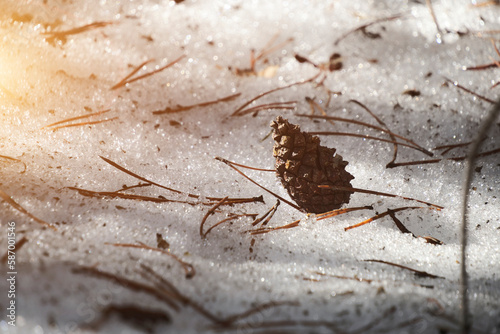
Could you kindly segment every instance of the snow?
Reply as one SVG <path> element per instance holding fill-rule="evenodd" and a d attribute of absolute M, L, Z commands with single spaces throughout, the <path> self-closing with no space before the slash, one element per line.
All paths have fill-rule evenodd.
<path fill-rule="evenodd" d="M 218 226 L 201 239 L 200 224 L 215 202 L 208 197 L 248 198 L 262 196 L 265 202 L 223 205 L 205 220 L 204 231 L 231 214 L 264 214 L 277 202 L 275 198 L 214 157 L 268 170 L 274 167 L 269 123 L 280 114 L 305 131 L 351 132 L 389 139 L 385 133 L 353 124 L 315 120 L 299 115 L 311 113 L 306 97 L 313 98 L 329 115 L 380 125 L 352 99 L 363 103 L 395 133 L 408 138 L 435 154 L 433 158 L 399 145 L 397 162 L 442 158 L 438 146 L 470 142 L 493 105 L 457 87 L 452 82 L 496 101 L 498 68 L 467 72 L 466 68 L 490 63 L 498 57 L 490 40 L 500 25 L 500 9 L 495 5 L 474 8 L 469 1 L 433 0 L 433 9 L 442 32 L 442 41 L 436 42 L 436 27 L 425 2 L 405 1 L 164 1 L 3 1 L 0 17 L 0 155 L 16 159 L 1 158 L 0 190 L 33 215 L 58 229 L 44 227 L 3 200 L 0 207 L 2 257 L 7 250 L 7 223 L 16 222 L 16 240 L 29 239 L 16 253 L 16 328 L 9 325 L 5 314 L 0 320 L 1 333 L 73 333 L 208 332 L 221 325 L 204 316 L 193 303 L 224 319 L 270 302 L 285 303 L 260 310 L 221 328 L 227 332 L 260 332 L 271 329 L 319 333 L 335 331 L 324 322 L 334 323 L 337 331 L 436 333 L 458 330 L 460 310 L 460 227 L 464 162 L 444 159 L 436 163 L 386 168 L 393 155 L 393 144 L 347 136 L 321 136 L 322 145 L 335 148 L 349 164 L 346 169 L 355 176 L 353 187 L 401 195 L 444 206 L 443 210 L 416 209 L 397 212 L 396 216 L 414 235 L 435 237 L 445 244 L 433 245 L 400 231 L 389 216 L 350 231 L 343 229 L 389 209 L 421 205 L 413 201 L 355 193 L 346 207 L 373 206 L 373 210 L 357 211 L 318 221 L 282 202 L 267 226 L 275 227 L 301 220 L 298 227 L 250 236 L 253 218 L 243 217 Z M 473 328 L 481 332 L 499 333 L 500 304 L 500 194 L 499 153 L 479 158 L 470 196 L 468 267 Z M 148 293 L 81 269 L 88 267 L 160 289 L 157 279 L 144 265 L 165 279 L 192 302 L 176 302 L 178 310 Z M 156 202 L 84 196 L 73 188 L 107 193 L 144 182 L 118 169 L 104 159 L 158 184 L 184 192 L 177 194 L 153 185 L 120 192 L 192 203 Z M 142 310 L 161 310 L 171 318 L 151 325 L 105 314 L 106 308 L 133 304 L 136 315 Z M 270 103 L 296 101 L 294 110 L 262 110 L 256 115 L 230 116 L 243 104 L 261 93 L 295 83 L 302 83 L 263 96 L 247 107 Z M 190 279 L 175 258 L 154 250 L 114 246 L 112 243 L 157 246 L 157 233 L 169 243 L 169 252 L 196 269 Z M 262 186 L 289 200 L 275 173 L 240 169 Z M 339 71 L 323 71 L 319 78 L 303 84 L 320 72 L 312 64 L 298 62 L 295 54 L 324 65 L 333 53 L 341 54 L 343 66 Z M 132 78 L 158 69 L 184 56 L 165 70 L 114 90 L 110 89 L 142 63 L 148 61 Z M 236 71 L 250 68 L 251 49 L 258 55 L 270 40 L 277 48 L 256 62 L 255 73 L 240 76 Z M 49 124 L 105 110 L 111 111 L 59 125 L 105 120 L 97 124 L 52 129 Z M 240 93 L 233 99 L 170 114 L 153 114 L 157 111 L 213 101 Z M 53 41 L 47 33 L 65 31 L 98 22 L 108 23 Z M 480 151 L 498 149 L 500 126 L 493 126 Z M 420 277 L 405 269 L 367 259 L 385 261 L 433 274 L 440 278 Z M 334 41 L 359 26 L 400 14 L 399 18 L 375 24 Z M 1 279 L 1 308 L 8 307 L 7 280 Z M 462 157 L 467 149 L 457 147 L 444 157 Z M 410 89 L 421 92 L 417 97 L 406 94 Z M 7 276 L 7 266 L 2 265 L 2 277 Z"/>

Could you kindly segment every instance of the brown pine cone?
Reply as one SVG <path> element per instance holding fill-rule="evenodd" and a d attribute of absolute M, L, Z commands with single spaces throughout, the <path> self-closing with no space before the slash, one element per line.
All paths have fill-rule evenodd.
<path fill-rule="evenodd" d="M 340 155 L 335 155 L 336 149 L 321 146 L 319 137 L 301 131 L 299 126 L 291 124 L 279 115 L 276 120 L 272 122 L 274 144 L 273 155 L 276 159 L 275 167 L 279 178 L 291 197 L 303 211 L 310 213 L 321 213 L 340 208 L 344 203 L 348 203 L 353 192 L 334 190 L 327 188 L 320 188 L 319 185 L 326 185 L 351 188 L 350 180 L 355 178 L 344 169 L 348 162 L 344 161 Z"/>

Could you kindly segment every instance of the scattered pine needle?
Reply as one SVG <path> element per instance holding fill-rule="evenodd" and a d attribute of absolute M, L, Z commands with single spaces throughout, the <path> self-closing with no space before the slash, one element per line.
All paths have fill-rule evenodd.
<path fill-rule="evenodd" d="M 362 210 L 371 210 L 374 208 L 371 206 L 365 206 L 361 207 L 347 208 L 342 209 L 338 209 L 319 214 L 316 215 L 316 220 L 318 221 L 336 216 L 350 212 Z"/>
<path fill-rule="evenodd" d="M 262 222 L 261 226 L 266 226 L 270 220 L 274 215 L 278 208 L 280 204 L 280 202 L 281 201 L 277 200 L 276 204 L 270 209 L 261 217 L 256 219 L 252 222 L 252 226 L 255 226 Z"/>
<path fill-rule="evenodd" d="M 156 115 L 165 114 L 169 114 L 176 113 L 189 110 L 194 108 L 201 107 L 206 107 L 210 105 L 219 103 L 223 102 L 227 102 L 231 101 L 235 99 L 241 95 L 241 93 L 238 93 L 218 99 L 206 102 L 191 105 L 187 106 L 178 105 L 174 108 L 170 108 L 168 107 L 162 110 L 155 111 L 151 112 Z"/>
<path fill-rule="evenodd" d="M 16 202 L 7 194 L 0 189 L 0 196 L 1 198 L 15 209 L 22 213 L 26 215 L 35 221 L 40 224 L 48 227 L 54 230 L 57 230 L 57 228 L 47 222 L 43 220 L 38 218 L 32 214 L 30 213 L 24 208 Z"/>
<path fill-rule="evenodd" d="M 199 232 L 202 239 L 204 239 L 206 236 L 203 231 L 203 227 L 205 223 L 209 216 L 213 214 L 217 208 L 225 202 L 228 198 L 227 196 L 226 196 L 217 203 L 211 208 L 209 209 L 203 218 L 201 222 Z"/>
<path fill-rule="evenodd" d="M 298 101 L 289 101 L 285 102 L 278 102 L 266 104 L 259 105 L 249 108 L 240 111 L 237 115 L 238 116 L 243 116 L 249 114 L 253 114 L 253 117 L 257 115 L 259 111 L 266 110 L 280 110 L 285 111 L 287 110 L 292 111 L 296 109 L 295 105 Z"/>
<path fill-rule="evenodd" d="M 272 195 L 276 198 L 286 203 L 299 211 L 301 211 L 299 207 L 293 203 L 287 200 L 273 192 L 262 186 L 253 180 L 238 169 L 236 168 L 232 162 L 223 158 L 217 157 L 214 158 L 224 163 L 235 170 L 241 175 L 251 182 Z"/>
<path fill-rule="evenodd" d="M 439 276 L 428 273 L 424 271 L 420 271 L 406 266 L 386 261 L 373 259 L 367 259 L 366 262 L 374 262 L 381 263 L 393 266 L 407 270 L 411 271 L 418 277 L 425 278 L 429 278 L 436 279 L 434 278 L 446 279 L 443 277 Z"/>
<path fill-rule="evenodd" d="M 398 163 L 393 163 L 395 164 L 391 167 L 397 167 L 414 165 L 418 165 L 429 164 L 438 163 L 444 160 L 458 161 L 462 161 L 467 159 L 467 156 L 461 156 L 459 157 L 444 158 L 438 159 L 423 160 L 415 161 L 404 162 Z M 491 150 L 480 153 L 475 156 L 477 157 L 484 157 L 495 154 L 500 153 L 500 148 L 496 148 L 496 149 Z"/>
<path fill-rule="evenodd" d="M 359 223 L 345 228 L 343 229 L 346 231 L 368 224 L 374 221 L 384 217 L 388 215 L 392 212 L 393 213 L 405 210 L 418 209 L 422 209 L 439 210 L 438 208 L 434 207 L 402 207 L 395 209 L 386 211 L 382 213 L 365 220 L 365 221 Z"/>
<path fill-rule="evenodd" d="M 272 228 L 261 228 L 245 231 L 253 235 L 263 234 L 283 229 L 288 229 L 293 228 L 299 226 L 301 220 L 300 219 L 285 225 Z"/>
<path fill-rule="evenodd" d="M 482 100 L 492 104 L 495 104 L 496 102 L 473 91 L 468 89 L 461 85 L 457 82 L 452 80 L 445 77 L 444 78 L 447 82 L 452 84 L 458 88 L 464 90 L 464 91 L 473 95 Z"/>
<path fill-rule="evenodd" d="M 74 117 L 59 121 L 42 127 L 41 129 L 47 128 L 66 123 L 77 120 L 91 117 L 103 114 L 108 112 L 112 109 L 108 109 L 100 111 L 93 113 L 91 113 L 86 115 Z"/>
<path fill-rule="evenodd" d="M 203 235 L 202 238 L 205 239 L 210 232 L 215 228 L 222 224 L 227 223 L 236 219 L 243 217 L 251 217 L 255 219 L 255 216 L 256 218 L 257 214 L 237 214 L 231 213 L 227 218 L 223 219 L 209 228 Z"/>
<path fill-rule="evenodd" d="M 181 56 L 164 66 L 152 71 L 132 79 L 129 78 L 139 71 L 145 64 L 149 62 L 150 61 L 147 61 L 141 64 L 122 80 L 118 83 L 110 88 L 111 90 L 115 90 L 124 86 L 130 83 L 143 79 L 160 72 L 172 66 L 178 62 L 183 58 L 185 57 L 185 55 L 181 55 Z"/>
<path fill-rule="evenodd" d="M 24 168 L 23 171 L 20 172 L 21 174 L 25 172 L 27 167 L 25 163 L 21 160 L 16 158 L 11 157 L 2 155 L 0 155 L 0 159 L 3 159 L 23 164 Z"/>
<path fill-rule="evenodd" d="M 396 198 L 400 198 L 406 200 L 416 201 L 416 202 L 428 205 L 438 210 L 442 209 L 445 207 L 428 202 L 412 198 L 383 192 L 350 187 L 344 187 L 325 185 L 320 185 L 317 187 L 322 188 L 328 188 L 333 189 L 337 191 L 343 191 L 352 192 L 363 193 L 382 196 Z"/>
<path fill-rule="evenodd" d="M 428 243 L 436 245 L 441 245 L 444 243 L 436 238 L 427 236 L 418 236 L 413 233 L 405 227 L 403 223 L 398 219 L 393 211 L 389 209 L 388 211 L 389 213 L 390 218 L 391 217 L 398 228 L 402 233 L 411 235 L 415 238 L 423 238 Z"/>
<path fill-rule="evenodd" d="M 170 252 L 170 250 L 165 250 L 149 246 L 139 241 L 138 244 L 116 243 L 104 243 L 110 245 L 117 247 L 122 247 L 137 248 L 155 251 L 160 252 L 169 256 L 175 259 L 179 263 L 180 263 L 184 270 L 187 279 L 193 278 L 196 272 L 193 265 L 183 261 L 177 256 Z"/>
<path fill-rule="evenodd" d="M 378 23 L 392 21 L 400 18 L 406 15 L 404 14 L 398 14 L 396 15 L 384 18 L 378 19 L 370 23 L 362 25 L 354 29 L 349 31 L 338 38 L 334 43 L 335 47 L 341 41 L 351 34 L 356 32 L 359 31 L 363 31 L 370 26 Z"/>
<path fill-rule="evenodd" d="M 340 117 L 330 116 L 314 115 L 300 114 L 295 115 L 299 117 L 304 117 L 312 119 L 320 119 L 331 120 L 355 124 L 369 128 L 386 133 L 395 137 L 403 140 L 410 144 L 413 148 L 429 156 L 433 156 L 433 153 L 423 148 L 411 140 L 390 131 L 384 128 L 367 123 L 351 119 L 344 118 Z M 397 144 L 401 145 L 400 143 Z M 384 141 L 386 140 L 381 140 Z"/>
<path fill-rule="evenodd" d="M 273 89 L 260 94 L 253 98 L 248 101 L 234 111 L 231 115 L 232 116 L 240 116 L 241 111 L 249 105 L 255 101 L 267 95 L 275 92 L 281 90 L 289 88 L 294 86 L 299 85 L 305 84 L 314 81 L 321 73 L 320 71 L 319 73 L 312 77 L 306 80 L 301 81 L 292 83 L 288 85 L 276 88 Z"/>
<path fill-rule="evenodd" d="M 124 199 L 141 201 L 159 203 L 179 203 L 192 205 L 196 205 L 200 204 L 205 205 L 213 205 L 215 201 L 222 199 L 213 197 L 207 198 L 210 201 L 195 201 L 179 200 L 169 199 L 162 196 L 156 197 L 145 196 L 141 195 L 133 194 L 121 193 L 126 189 L 121 189 L 117 191 L 113 191 L 109 192 L 105 191 L 95 191 L 74 187 L 67 187 L 67 189 L 74 190 L 81 194 L 82 196 L 98 198 L 119 198 Z M 247 198 L 229 198 L 223 205 L 228 205 L 248 203 L 254 203 L 258 202 L 263 203 L 263 196 Z M 140 186 L 146 186 L 145 184 Z"/>
<path fill-rule="evenodd" d="M 53 127 L 51 129 L 52 131 L 56 131 L 63 128 L 78 127 L 89 125 L 94 125 L 112 121 L 113 121 L 119 118 L 117 117 L 113 117 L 113 118 L 101 120 L 84 122 L 78 123 L 69 124 Z"/>
<path fill-rule="evenodd" d="M 90 30 L 107 26 L 113 24 L 113 22 L 96 22 L 79 27 L 71 29 L 64 31 L 56 32 L 46 32 L 42 34 L 50 36 L 46 39 L 50 44 L 54 44 L 56 40 L 60 41 L 64 44 L 69 36 L 82 33 Z"/>
<path fill-rule="evenodd" d="M 112 166 L 125 173 L 147 183 L 154 185 L 161 188 L 178 194 L 182 194 L 192 198 L 198 199 L 202 196 L 185 192 L 164 186 L 153 181 L 147 179 L 137 174 L 130 171 L 107 158 L 101 156 L 99 157 Z M 231 204 L 247 203 L 249 200 L 248 198 L 228 198 L 226 204 L 230 205 Z M 250 198 L 250 203 L 251 202 L 264 202 L 262 195 L 257 197 Z M 214 197 L 206 197 L 207 200 L 212 201 L 220 201 L 222 198 Z"/>

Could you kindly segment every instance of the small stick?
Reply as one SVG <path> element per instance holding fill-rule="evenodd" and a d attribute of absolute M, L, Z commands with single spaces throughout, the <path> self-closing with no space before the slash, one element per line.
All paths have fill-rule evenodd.
<path fill-rule="evenodd" d="M 368 262 L 374 262 L 381 263 L 393 266 L 407 270 L 411 271 L 418 277 L 428 278 L 432 278 L 434 279 L 436 278 L 445 279 L 445 277 L 443 277 L 431 274 L 424 271 L 420 271 L 406 266 L 386 261 L 373 259 L 368 259 L 363 261 Z"/>
<path fill-rule="evenodd" d="M 58 229 L 49 223 L 43 220 L 38 218 L 29 212 L 23 207 L 16 202 L 7 194 L 0 189 L 0 198 L 1 198 L 15 209 L 22 213 L 26 215 L 35 221 L 40 224 L 48 227 L 54 230 L 55 231 Z"/>
<path fill-rule="evenodd" d="M 176 113 L 189 110 L 198 107 L 204 107 L 222 102 L 228 102 L 233 100 L 241 95 L 241 93 L 237 93 L 232 95 L 231 95 L 218 99 L 206 102 L 191 105 L 187 106 L 178 105 L 177 107 L 173 109 L 168 107 L 162 110 L 155 111 L 151 112 L 156 115 Z"/>
<path fill-rule="evenodd" d="M 111 86 L 110 90 L 114 90 L 124 86 L 127 84 L 137 81 L 155 74 L 160 72 L 172 66 L 178 62 L 183 58 L 185 57 L 185 55 L 181 55 L 181 56 L 164 66 L 160 68 L 139 76 L 135 78 L 129 80 L 130 77 L 134 74 L 139 71 L 140 68 L 145 65 L 148 61 L 142 64 L 124 79 L 112 87 Z"/>

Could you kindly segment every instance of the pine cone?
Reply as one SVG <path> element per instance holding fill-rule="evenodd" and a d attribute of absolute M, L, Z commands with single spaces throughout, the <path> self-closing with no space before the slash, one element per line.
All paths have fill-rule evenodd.
<path fill-rule="evenodd" d="M 335 155 L 336 149 L 321 146 L 319 137 L 301 131 L 299 126 L 291 124 L 279 115 L 276 120 L 272 122 L 274 144 L 273 155 L 276 159 L 275 167 L 279 178 L 291 197 L 303 211 L 310 213 L 321 213 L 340 208 L 344 203 L 348 203 L 353 192 L 333 190 L 329 188 L 320 188 L 319 185 L 327 185 L 339 187 L 352 187 L 349 181 L 355 178 L 344 169 L 348 162 L 343 160 L 339 154 Z"/>

